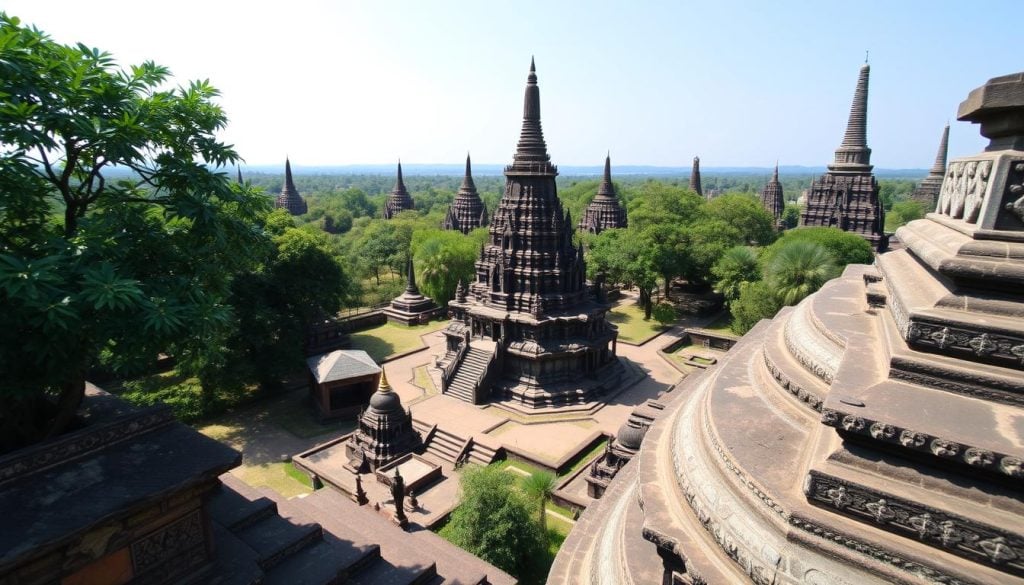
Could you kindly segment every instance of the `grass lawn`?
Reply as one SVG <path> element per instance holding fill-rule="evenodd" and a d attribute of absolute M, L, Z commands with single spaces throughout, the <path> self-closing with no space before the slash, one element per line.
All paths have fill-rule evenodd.
<path fill-rule="evenodd" d="M 306 439 L 329 433 L 339 435 L 353 430 L 355 426 L 355 420 L 345 420 L 324 424 L 319 423 L 314 416 L 313 409 L 304 391 L 297 391 L 290 394 L 273 405 L 268 411 L 268 418 L 272 422 L 295 436 Z"/>
<path fill-rule="evenodd" d="M 350 335 L 352 348 L 366 351 L 378 364 L 393 356 L 420 348 L 425 346 L 419 336 L 444 328 L 446 321 L 436 321 L 423 325 L 409 327 L 388 322 L 380 326 Z"/>
<path fill-rule="evenodd" d="M 287 498 L 312 492 L 312 487 L 307 476 L 294 467 L 292 463 L 277 462 L 251 466 L 243 465 L 232 472 L 249 485 L 269 487 Z"/>
<path fill-rule="evenodd" d="M 655 319 L 644 320 L 644 311 L 635 303 L 617 305 L 607 313 L 607 319 L 618 327 L 619 334 L 618 339 L 633 344 L 640 344 L 664 329 Z"/>

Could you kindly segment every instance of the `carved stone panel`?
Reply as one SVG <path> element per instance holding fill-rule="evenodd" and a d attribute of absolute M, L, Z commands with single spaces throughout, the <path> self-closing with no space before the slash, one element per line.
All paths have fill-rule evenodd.
<path fill-rule="evenodd" d="M 1024 226 L 1024 158 L 1017 153 L 988 153 L 974 157 L 955 160 L 949 164 L 940 190 L 936 212 L 984 230 L 1011 230 L 1020 231 Z"/>
<path fill-rule="evenodd" d="M 131 545 L 132 564 L 136 575 L 141 577 L 150 572 L 165 568 L 167 572 L 179 573 L 202 563 L 206 558 L 206 552 L 203 523 L 200 509 L 161 528 L 139 540 Z"/>

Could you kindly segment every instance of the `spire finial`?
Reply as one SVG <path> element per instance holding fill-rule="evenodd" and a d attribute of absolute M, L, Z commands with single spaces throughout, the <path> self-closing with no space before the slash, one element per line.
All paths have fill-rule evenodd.
<path fill-rule="evenodd" d="M 597 196 L 607 196 L 614 197 L 615 195 L 614 186 L 611 179 L 610 160 L 610 150 L 606 156 L 606 159 L 602 181 L 598 189 Z"/>
<path fill-rule="evenodd" d="M 700 161 L 699 156 L 694 156 L 689 185 L 690 189 L 698 194 L 698 195 L 703 196 L 702 184 L 700 172 Z"/>
<path fill-rule="evenodd" d="M 554 171 L 550 164 L 541 126 L 541 116 L 539 91 L 534 60 L 531 56 L 531 65 L 524 97 L 524 106 L 523 123 L 520 138 L 514 158 L 513 168 L 517 170 L 527 170 L 532 173 L 537 172 L 542 165 L 549 173 Z"/>
<path fill-rule="evenodd" d="M 381 393 L 389 393 L 393 391 L 390 385 L 387 380 L 385 371 L 382 366 L 381 371 L 381 375 L 379 383 L 378 392 Z"/>
<path fill-rule="evenodd" d="M 869 50 L 865 50 L 865 59 L 864 63 L 867 64 L 869 63 Z"/>
<path fill-rule="evenodd" d="M 407 284 L 405 292 L 411 294 L 419 294 L 415 279 L 415 273 L 412 254 L 410 253 L 407 260 Z"/>
<path fill-rule="evenodd" d="M 860 69 L 851 107 L 847 126 L 842 143 L 836 151 L 834 164 L 828 166 L 833 170 L 857 170 L 870 169 L 870 149 L 867 145 L 866 136 L 866 120 L 870 67 L 866 62 Z"/>
<path fill-rule="evenodd" d="M 948 121 L 944 128 L 935 160 L 929 172 L 930 175 L 941 177 L 945 175 L 947 159 L 949 130 L 950 128 Z"/>
<path fill-rule="evenodd" d="M 777 160 L 776 163 L 773 174 L 772 181 L 773 182 L 779 182 L 779 165 Z"/>

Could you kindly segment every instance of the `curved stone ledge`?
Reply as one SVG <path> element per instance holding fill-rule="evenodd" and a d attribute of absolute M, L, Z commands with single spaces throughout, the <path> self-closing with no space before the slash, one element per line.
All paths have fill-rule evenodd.
<path fill-rule="evenodd" d="M 799 304 L 790 315 L 784 328 L 784 337 L 786 346 L 796 360 L 810 372 L 830 385 L 841 361 L 841 348 L 836 347 L 835 343 L 823 335 L 815 325 L 812 318 L 809 314 L 812 305 L 809 298 Z"/>

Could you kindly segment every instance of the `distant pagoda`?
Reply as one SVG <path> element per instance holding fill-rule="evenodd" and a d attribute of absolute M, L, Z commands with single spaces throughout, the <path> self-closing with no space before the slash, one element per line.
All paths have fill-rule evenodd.
<path fill-rule="evenodd" d="M 766 212 L 772 215 L 777 228 L 781 226 L 781 221 L 785 203 L 784 200 L 783 188 L 779 180 L 778 163 L 776 165 L 771 179 L 760 192 L 760 200 L 762 205 Z"/>
<path fill-rule="evenodd" d="M 539 88 L 532 61 L 525 93 L 522 130 L 513 163 L 505 168 L 506 183 L 504 193 L 492 218 L 488 241 L 481 249 L 474 280 L 465 291 L 462 286 L 449 306 L 454 317 L 446 330 L 447 350 L 438 362 L 442 370 L 442 392 L 478 404 L 496 396 L 526 409 L 590 401 L 617 383 L 623 369 L 615 355 L 617 331 L 606 319 L 607 305 L 593 299 L 585 281 L 584 249 L 573 244 L 574 227 L 569 213 L 564 212 L 556 190 L 557 168 L 551 164 L 541 129 Z"/>
<path fill-rule="evenodd" d="M 391 219 L 402 211 L 414 209 L 414 203 L 404 184 L 400 160 L 397 169 L 397 178 L 395 186 L 386 200 L 383 215 L 384 219 Z"/>
<path fill-rule="evenodd" d="M 929 174 L 911 194 L 911 199 L 922 204 L 927 213 L 935 210 L 944 177 L 945 177 L 948 148 L 949 123 L 947 123 L 943 131 L 939 148 Z"/>
<path fill-rule="evenodd" d="M 626 212 L 619 203 L 611 178 L 610 163 L 610 154 L 605 160 L 604 175 L 596 196 L 589 204 L 585 210 L 578 227 L 591 233 L 597 234 L 606 229 L 627 227 L 627 219 Z"/>
<path fill-rule="evenodd" d="M 307 213 L 308 209 L 307 205 L 295 186 L 290 165 L 290 161 L 286 156 L 285 182 L 280 193 L 275 200 L 275 208 L 281 208 L 285 209 L 292 215 L 301 215 Z"/>
<path fill-rule="evenodd" d="M 692 168 L 689 183 L 689 188 L 700 196 L 704 196 L 702 185 L 700 170 L 700 159 L 696 155 L 693 160 Z"/>
<path fill-rule="evenodd" d="M 454 200 L 450 205 L 443 223 L 443 228 L 449 230 L 457 230 L 467 234 L 474 229 L 486 226 L 488 222 L 487 211 L 477 191 L 472 177 L 470 156 L 467 155 L 464 179 Z"/>
<path fill-rule="evenodd" d="M 862 236 L 878 251 L 885 251 L 889 240 L 883 231 L 884 221 L 884 212 L 879 195 L 879 187 L 872 172 L 870 161 L 871 150 L 866 143 L 866 123 L 869 71 L 869 66 L 866 62 L 860 70 L 844 140 L 835 152 L 835 159 L 823 176 L 812 182 L 800 220 L 801 227 L 836 227 Z"/>

